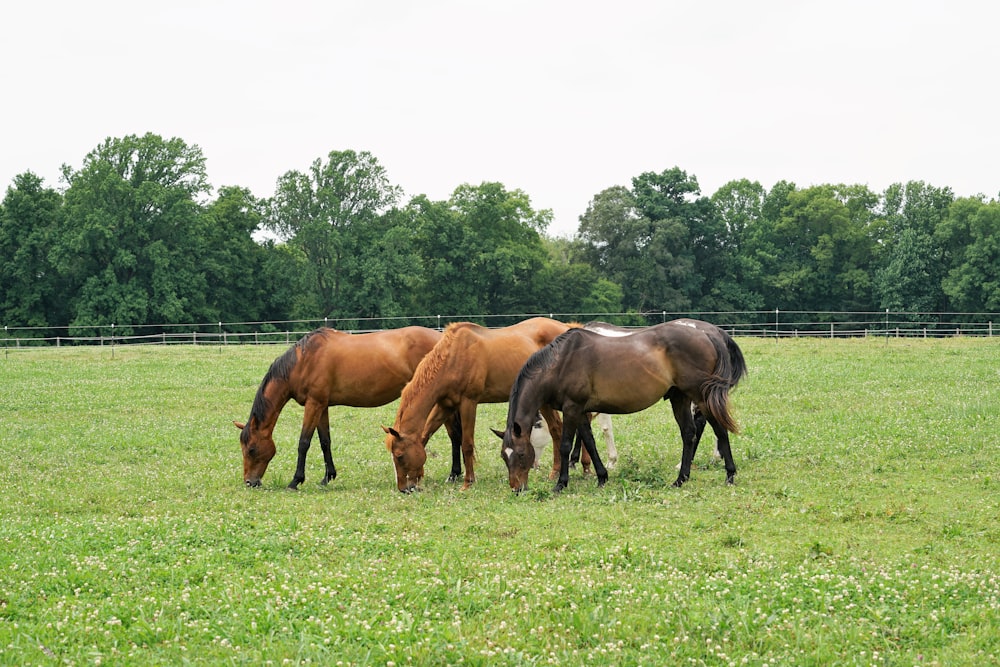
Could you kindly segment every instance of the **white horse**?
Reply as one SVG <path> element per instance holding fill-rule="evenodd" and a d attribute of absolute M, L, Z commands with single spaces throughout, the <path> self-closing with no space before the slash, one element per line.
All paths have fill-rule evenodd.
<path fill-rule="evenodd" d="M 618 460 L 618 455 L 614 439 L 610 414 L 596 413 L 593 419 L 598 425 L 602 434 L 608 455 L 608 468 L 613 468 Z M 545 449 L 552 441 L 544 421 L 540 415 L 536 418 L 530 437 L 530 441 L 535 451 L 535 461 L 533 467 L 537 468 Z"/>

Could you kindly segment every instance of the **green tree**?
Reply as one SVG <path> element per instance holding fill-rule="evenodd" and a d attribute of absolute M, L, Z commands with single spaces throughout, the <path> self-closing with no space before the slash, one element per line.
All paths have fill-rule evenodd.
<path fill-rule="evenodd" d="M 551 221 L 551 210 L 534 211 L 527 194 L 520 190 L 507 190 L 501 183 L 485 182 L 477 186 L 466 184 L 457 187 L 448 203 L 457 213 L 466 231 L 466 250 L 470 257 L 469 273 L 463 277 L 472 283 L 480 299 L 480 313 L 499 314 L 523 312 L 534 300 L 534 278 L 545 263 L 546 253 L 540 237 Z"/>
<path fill-rule="evenodd" d="M 711 197 L 717 219 L 720 224 L 717 254 L 720 261 L 716 262 L 712 273 L 708 276 L 710 288 L 704 301 L 711 308 L 717 310 L 758 310 L 766 307 L 759 285 L 760 263 L 752 251 L 752 235 L 763 222 L 763 208 L 767 193 L 760 183 L 742 179 L 723 184 Z"/>
<path fill-rule="evenodd" d="M 787 192 L 784 197 L 786 202 L 777 219 L 761 229 L 762 234 L 755 239 L 755 249 L 764 273 L 763 283 L 769 288 L 764 297 L 770 297 L 775 306 L 783 309 L 831 311 L 844 310 L 866 310 L 872 308 L 870 271 L 874 242 L 867 225 L 870 221 L 872 200 L 866 190 L 825 185 Z"/>
<path fill-rule="evenodd" d="M 683 311 L 705 301 L 706 276 L 711 275 L 724 260 L 719 251 L 722 226 L 709 199 L 701 197 L 696 178 L 677 168 L 658 173 L 647 172 L 633 178 L 631 190 L 618 186 L 604 190 L 593 199 L 581 219 L 579 238 L 589 246 L 588 254 L 606 279 L 622 286 L 625 309 L 640 311 Z"/>
<path fill-rule="evenodd" d="M 57 191 L 45 187 L 41 178 L 29 171 L 15 177 L 14 184 L 7 189 L 5 198 L 0 205 L 0 323 L 24 327 L 41 327 L 66 324 L 65 288 L 50 261 L 49 254 L 62 212 L 62 197 Z"/>
<path fill-rule="evenodd" d="M 926 312 L 945 309 L 947 300 L 942 287 L 945 269 L 942 259 L 942 249 L 934 237 L 936 229 L 947 216 L 954 197 L 949 188 L 936 188 L 919 181 L 912 181 L 905 184 L 897 183 L 887 188 L 882 197 L 883 235 L 877 248 L 874 287 L 880 309 L 899 311 L 909 310 Z"/>
<path fill-rule="evenodd" d="M 281 291 L 281 286 L 265 281 L 264 262 L 270 246 L 260 244 L 253 238 L 262 225 L 265 203 L 256 197 L 245 187 L 220 187 L 217 197 L 204 208 L 202 230 L 204 242 L 199 244 L 198 266 L 207 278 L 204 308 L 193 314 L 199 322 L 208 321 L 236 322 L 269 319 L 284 319 L 287 314 L 283 312 L 272 313 L 269 302 L 272 295 Z"/>
<path fill-rule="evenodd" d="M 311 267 L 310 275 L 322 316 L 355 317 L 371 309 L 358 303 L 354 290 L 364 280 L 363 239 L 369 238 L 367 230 L 399 200 L 402 190 L 390 183 L 385 170 L 370 152 L 330 151 L 326 161 L 317 158 L 306 173 L 291 170 L 279 178 L 266 225 L 273 231 L 303 252 Z"/>
<path fill-rule="evenodd" d="M 937 227 L 935 238 L 942 246 L 947 269 L 942 287 L 956 310 L 969 312 L 1000 312 L 1000 201 L 985 202 L 977 198 L 963 198 L 955 201 L 950 208 L 948 218 Z"/>
<path fill-rule="evenodd" d="M 115 323 L 125 326 L 119 331 L 130 332 L 129 325 L 185 322 L 204 309 L 207 279 L 197 265 L 203 241 L 200 199 L 209 191 L 201 149 L 176 138 L 167 140 L 153 134 L 108 139 L 86 156 L 79 171 L 63 166 L 63 176 L 68 185 L 65 195 L 65 219 L 52 254 L 57 269 L 76 289 L 71 309 L 72 326 L 85 327 Z"/>
<path fill-rule="evenodd" d="M 582 260 L 582 243 L 578 240 L 545 237 L 543 242 L 548 254 L 547 260 L 536 277 L 534 292 L 536 301 L 525 309 L 529 312 L 572 313 L 586 313 L 595 315 L 621 312 L 622 288 L 600 276 L 594 267 Z"/>
<path fill-rule="evenodd" d="M 420 262 L 419 277 L 413 293 L 414 312 L 431 315 L 469 315 L 482 313 L 478 285 L 470 279 L 475 258 L 473 233 L 463 222 L 462 216 L 446 201 L 432 201 L 423 194 L 413 198 L 401 212 L 406 220 L 405 224 L 414 230 L 413 248 Z"/>

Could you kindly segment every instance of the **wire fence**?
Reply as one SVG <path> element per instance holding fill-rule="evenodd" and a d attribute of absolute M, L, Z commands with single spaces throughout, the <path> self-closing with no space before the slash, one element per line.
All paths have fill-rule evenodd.
<path fill-rule="evenodd" d="M 735 336 L 787 338 L 792 337 L 887 337 L 936 338 L 958 336 L 993 337 L 995 332 L 994 322 L 1000 321 L 1000 313 L 988 313 L 876 311 L 869 312 L 799 311 L 765 310 L 767 311 L 685 312 L 660 311 L 640 313 L 532 313 L 497 315 L 451 315 L 363 318 L 329 318 L 275 321 L 139 325 L 119 324 L 55 327 L 4 326 L 0 346 L 6 350 L 69 346 L 164 345 L 233 345 L 290 344 L 317 327 L 328 327 L 358 333 L 415 325 L 441 329 L 454 322 L 469 321 L 490 327 L 503 327 L 534 316 L 543 316 L 570 322 L 605 321 L 622 326 L 641 327 L 685 317 L 713 322 Z"/>

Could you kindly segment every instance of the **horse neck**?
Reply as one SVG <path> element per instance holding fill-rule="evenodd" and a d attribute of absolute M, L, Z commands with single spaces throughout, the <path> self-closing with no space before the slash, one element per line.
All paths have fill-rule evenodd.
<path fill-rule="evenodd" d="M 395 428 L 401 433 L 421 433 L 428 417 L 438 401 L 439 395 L 435 381 L 422 386 L 419 391 L 413 391 L 410 386 L 405 387 L 400 402 L 395 421 Z M 435 380 L 439 377 L 437 373 Z"/>
<path fill-rule="evenodd" d="M 519 377 L 517 381 L 517 392 L 516 403 L 509 406 L 509 414 L 512 420 L 510 425 L 517 423 L 524 429 L 530 430 L 534 423 L 538 410 L 541 406 L 537 382 L 528 382 Z"/>
<path fill-rule="evenodd" d="M 258 430 L 268 435 L 272 433 L 278 418 L 283 408 L 291 398 L 291 388 L 288 381 L 283 379 L 272 378 L 260 391 L 265 401 L 266 409 L 263 416 L 259 421 Z"/>

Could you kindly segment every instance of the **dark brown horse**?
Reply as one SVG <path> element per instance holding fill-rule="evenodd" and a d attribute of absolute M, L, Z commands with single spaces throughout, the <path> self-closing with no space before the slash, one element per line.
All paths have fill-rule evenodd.
<path fill-rule="evenodd" d="M 440 343 L 420 362 L 411 382 L 403 389 L 394 424 L 391 428 L 384 427 L 387 448 L 391 454 L 397 477 L 397 486 L 401 492 L 412 492 L 423 478 L 427 442 L 432 435 L 456 413 L 460 417 L 465 476 L 463 491 L 475 482 L 474 430 L 477 404 L 504 402 L 508 400 L 513 382 L 525 361 L 535 352 L 569 329 L 571 325 L 546 318 L 532 318 L 509 327 L 494 330 L 466 322 L 449 324 Z M 561 419 L 549 407 L 542 406 L 542 414 L 548 424 L 554 443 L 561 440 Z"/>
<path fill-rule="evenodd" d="M 562 411 L 564 424 L 560 450 L 560 474 L 555 490 L 560 492 L 568 483 L 569 458 L 575 433 L 580 432 L 593 461 L 599 484 L 605 483 L 608 474 L 598 456 L 586 412 L 621 414 L 641 411 L 662 399 L 669 399 L 684 442 L 681 468 L 674 486 L 679 486 L 689 479 L 691 462 L 695 449 L 695 425 L 691 406 L 696 404 L 719 438 L 719 449 L 725 461 L 728 483 L 733 483 L 736 471 L 727 434 L 739 430 L 729 411 L 728 394 L 746 372 L 743 354 L 730 336 L 711 324 L 693 320 L 680 320 L 649 327 L 626 336 L 610 337 L 584 329 L 571 329 L 527 360 L 511 389 L 506 430 L 503 434 L 502 456 L 508 467 L 510 485 L 516 492 L 525 488 L 534 455 L 529 436 L 535 413 L 542 406 Z"/>
<path fill-rule="evenodd" d="M 325 465 L 324 485 L 334 479 L 337 473 L 332 458 L 328 406 L 378 407 L 396 400 L 421 360 L 443 336 L 439 331 L 421 327 L 406 328 L 354 335 L 326 328 L 317 329 L 306 335 L 273 362 L 258 388 L 247 424 L 233 422 L 241 430 L 240 441 L 243 455 L 245 483 L 249 486 L 258 486 L 276 450 L 272 435 L 277 419 L 286 403 L 293 399 L 305 408 L 298 446 L 298 457 L 295 474 L 288 488 L 294 489 L 305 480 L 305 460 L 314 433 L 317 429 Z M 458 436 L 457 431 L 453 435 L 453 466 L 457 458 Z M 448 424 L 449 434 L 460 429 L 456 424 Z"/>

